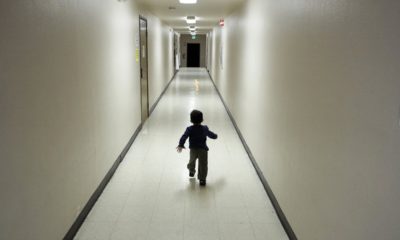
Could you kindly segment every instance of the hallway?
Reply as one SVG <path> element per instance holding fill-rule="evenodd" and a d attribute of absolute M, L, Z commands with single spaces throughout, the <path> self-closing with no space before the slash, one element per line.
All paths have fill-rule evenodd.
<path fill-rule="evenodd" d="M 0 1 L 0 240 L 51 240 L 154 239 L 181 240 L 185 239 L 358 240 L 400 240 L 400 200 L 400 27 L 400 1 L 286 0 L 117 0 L 104 1 L 84 0 Z M 203 111 L 206 125 L 219 136 L 216 140 L 209 139 L 209 172 L 206 188 L 201 188 L 197 179 L 188 177 L 189 150 L 177 154 L 178 141 L 190 123 L 189 114 L 193 108 Z"/>
<path fill-rule="evenodd" d="M 179 71 L 150 117 L 146 122 L 125 158 L 82 226 L 75 239 L 80 240 L 134 240 L 138 239 L 161 240 L 198 240 L 202 239 L 213 240 L 232 240 L 236 239 L 251 240 L 279 240 L 288 239 L 282 227 L 263 187 L 250 161 L 215 89 L 205 69 L 184 68 Z M 198 109 L 204 112 L 204 124 L 219 135 L 217 140 L 208 139 L 209 153 L 209 171 L 206 187 L 200 187 L 196 178 L 189 178 L 186 166 L 188 159 L 188 148 L 179 155 L 176 151 L 177 142 L 190 122 L 189 114 L 192 109 Z"/>

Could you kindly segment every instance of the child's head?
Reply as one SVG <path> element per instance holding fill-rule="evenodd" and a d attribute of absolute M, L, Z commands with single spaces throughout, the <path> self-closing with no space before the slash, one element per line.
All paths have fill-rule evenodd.
<path fill-rule="evenodd" d="M 197 110 L 193 110 L 190 114 L 190 119 L 193 124 L 200 124 L 203 120 L 203 116 L 202 112 Z"/>

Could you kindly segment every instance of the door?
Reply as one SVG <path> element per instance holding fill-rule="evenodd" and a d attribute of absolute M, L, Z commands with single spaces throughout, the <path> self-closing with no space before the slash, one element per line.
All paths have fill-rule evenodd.
<path fill-rule="evenodd" d="M 176 59 L 177 51 L 177 36 L 174 32 L 173 50 L 174 48 L 173 60 L 174 66 L 173 64 L 174 69 L 174 73 L 176 71 L 177 67 L 177 57 Z"/>
<path fill-rule="evenodd" d="M 143 124 L 145 121 L 149 116 L 148 83 L 148 68 L 147 45 L 147 20 L 141 17 L 139 18 L 140 26 L 140 75 L 141 97 L 141 118 Z"/>
<path fill-rule="evenodd" d="M 198 43 L 188 43 L 187 46 L 187 67 L 200 67 L 200 44 Z"/>

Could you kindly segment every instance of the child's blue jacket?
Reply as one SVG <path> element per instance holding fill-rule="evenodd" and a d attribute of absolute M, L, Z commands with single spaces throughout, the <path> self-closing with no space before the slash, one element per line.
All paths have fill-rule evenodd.
<path fill-rule="evenodd" d="M 185 132 L 180 139 L 179 144 L 178 146 L 183 148 L 187 138 L 189 138 L 189 147 L 190 149 L 195 148 L 202 148 L 208 150 L 209 150 L 208 146 L 206 145 L 206 141 L 207 137 L 214 139 L 217 139 L 218 135 L 209 130 L 207 126 L 205 125 L 193 125 L 188 127 L 187 128 Z"/>

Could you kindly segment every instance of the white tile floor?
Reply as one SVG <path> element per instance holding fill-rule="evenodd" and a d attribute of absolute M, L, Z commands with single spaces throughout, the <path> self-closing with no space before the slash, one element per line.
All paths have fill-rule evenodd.
<path fill-rule="evenodd" d="M 204 69 L 187 69 L 180 69 L 180 71 L 137 137 L 126 157 L 91 212 L 75 238 L 79 240 L 184 240 L 233 240 L 237 239 L 250 240 L 277 240 L 288 239 L 257 175 L 244 149 L 208 75 Z M 195 178 L 189 178 L 186 166 L 189 154 L 188 149 L 179 155 L 175 149 L 181 135 L 189 124 L 189 114 L 192 109 L 198 109 L 203 112 L 206 125 L 219 136 L 217 140 L 208 139 L 209 153 L 209 173 L 206 187 L 199 187 L 198 182 Z"/>

